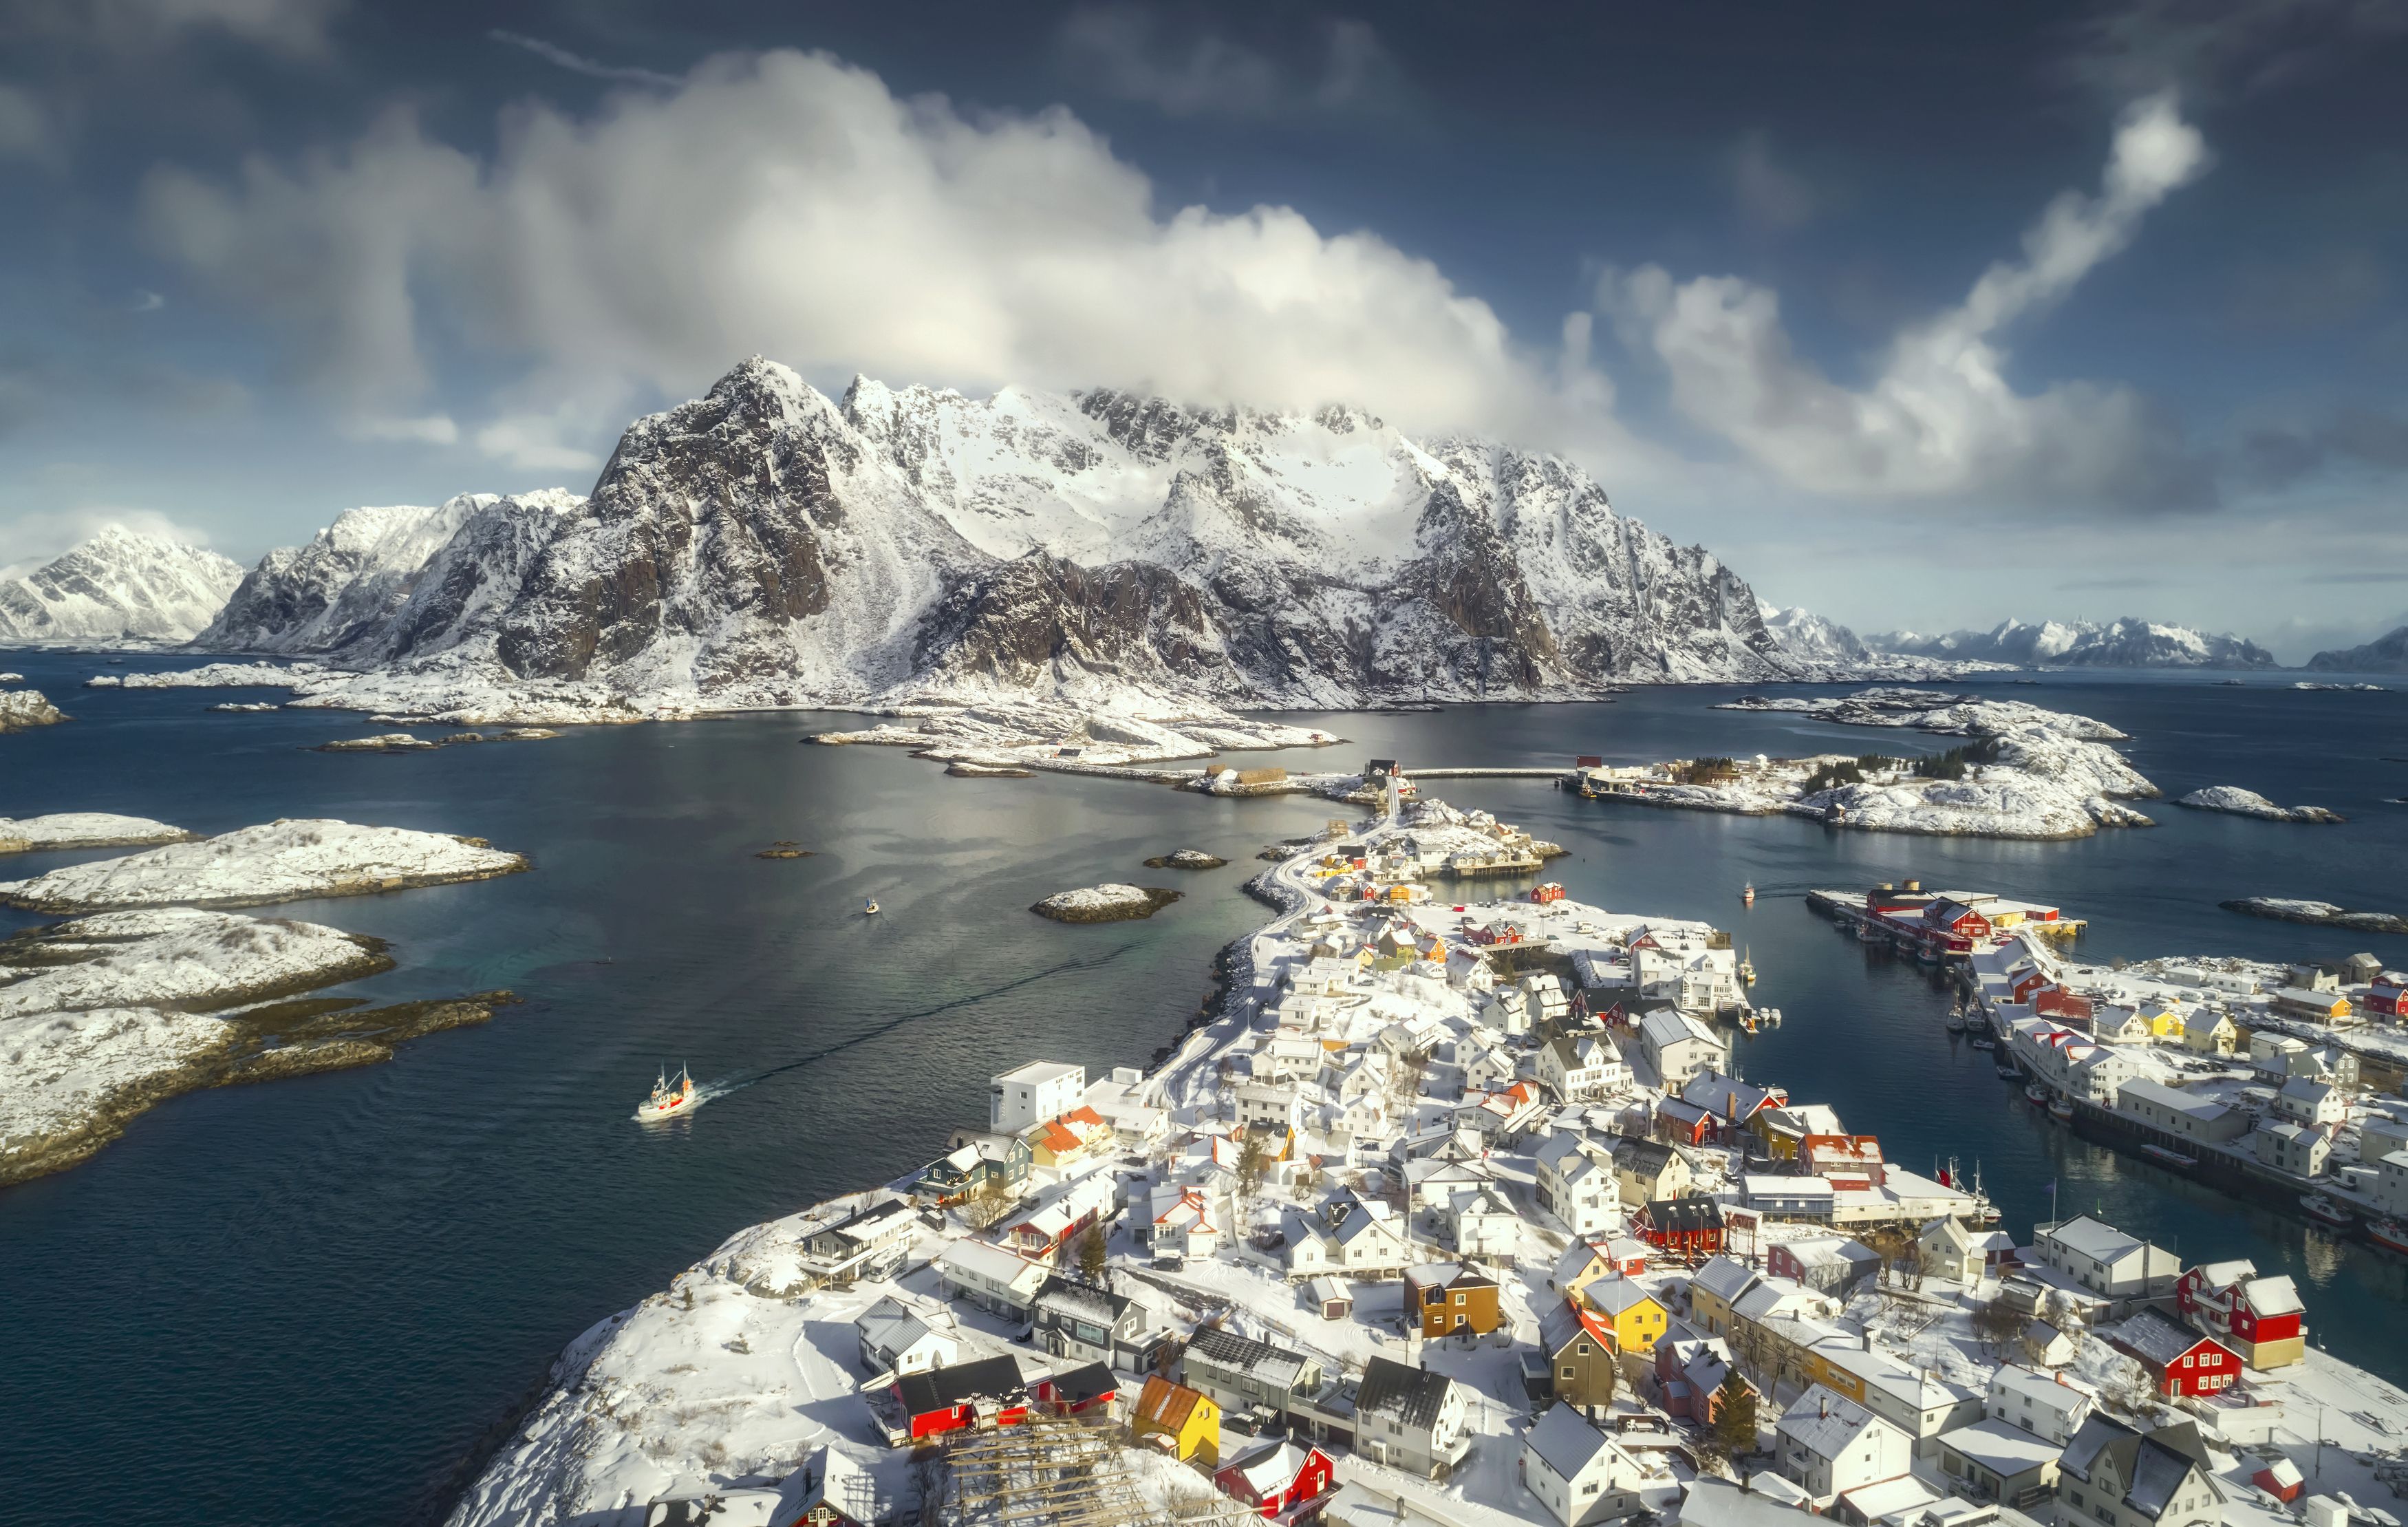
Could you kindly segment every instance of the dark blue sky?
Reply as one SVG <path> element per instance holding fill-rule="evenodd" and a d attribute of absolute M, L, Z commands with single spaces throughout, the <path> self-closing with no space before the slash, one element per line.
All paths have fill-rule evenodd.
<path fill-rule="evenodd" d="M 1249 7 L 366 4 L 363 0 L 0 0 L 0 564 L 51 554 L 105 519 L 179 526 L 246 560 L 354 505 L 589 481 L 619 427 L 758 349 L 834 389 L 858 368 L 895 383 L 1131 385 L 1283 406 L 1348 397 L 1421 431 L 1466 427 L 1568 452 L 1592 467 L 1624 511 L 1721 553 L 1767 595 L 1870 628 L 2138 613 L 2244 631 L 2296 657 L 2408 612 L 2408 391 L 2406 8 L 2320 0 L 2105 6 Z"/>

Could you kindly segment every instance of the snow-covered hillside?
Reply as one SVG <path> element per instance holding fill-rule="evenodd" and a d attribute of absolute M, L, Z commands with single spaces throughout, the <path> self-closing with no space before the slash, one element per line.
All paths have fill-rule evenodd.
<path fill-rule="evenodd" d="M 1971 659 L 2039 667 L 2259 669 L 2278 666 L 2272 652 L 2232 634 L 2208 634 L 2187 627 L 2125 617 L 2109 623 L 2048 621 L 2033 624 L 2009 619 L 1989 631 L 1962 630 L 1938 635 L 1903 631 L 1871 634 L 1863 640 L 1872 651 L 1932 658 Z"/>
<path fill-rule="evenodd" d="M 28 576 L 0 581 L 0 644 L 113 644 L 125 641 L 180 642 L 208 625 L 244 575 L 240 565 L 212 551 L 110 526 Z"/>
<path fill-rule="evenodd" d="M 733 369 L 704 398 L 632 425 L 587 500 L 554 492 L 512 499 L 466 495 L 436 509 L 352 511 L 307 547 L 264 558 L 198 644 L 212 650 L 309 655 L 381 671 L 364 684 L 389 704 L 415 686 L 456 709 L 491 695 L 568 686 L 624 711 L 1039 693 L 1076 699 L 1138 686 L 1237 704 L 1346 706 L 1382 698 L 1559 696 L 1593 693 L 1617 681 L 1770 680 L 1824 675 L 1823 666 L 1782 652 L 1746 583 L 1701 548 L 1681 546 L 1612 511 L 1602 489 L 1569 462 L 1479 439 L 1414 439 L 1355 410 L 1301 415 L 1192 409 L 1110 391 L 1061 395 L 1009 388 L 988 398 L 857 380 L 839 401 L 755 357 Z"/>

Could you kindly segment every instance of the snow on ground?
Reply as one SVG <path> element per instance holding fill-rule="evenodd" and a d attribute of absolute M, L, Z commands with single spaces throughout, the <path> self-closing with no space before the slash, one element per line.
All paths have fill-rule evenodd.
<path fill-rule="evenodd" d="M 294 688 L 351 677 L 348 671 L 308 662 L 282 664 L 265 662 L 237 663 L 219 662 L 194 669 L 97 675 L 84 682 L 87 688 L 160 689 L 188 687 L 272 687 Z"/>
<path fill-rule="evenodd" d="M 0 733 L 52 724 L 67 719 L 39 690 L 19 690 L 0 691 Z"/>
<path fill-rule="evenodd" d="M 2104 742 L 2128 740 L 2128 734 L 2093 718 L 2046 709 L 2025 701 L 1989 699 L 1935 690 L 1877 685 L 1845 697 L 1765 699 L 1752 696 L 1716 705 L 1716 709 L 1770 711 L 1799 713 L 1836 724 L 1918 729 L 1949 735 L 1994 736 L 2034 724 L 2080 740 Z"/>
<path fill-rule="evenodd" d="M 66 912 L 182 903 L 236 906 L 487 878 L 529 868 L 523 857 L 491 848 L 479 840 L 398 828 L 363 826 L 329 819 L 284 819 L 194 843 L 173 844 L 118 858 L 64 867 L 32 879 L 0 882 L 0 901 L 38 910 Z"/>
<path fill-rule="evenodd" d="M 88 812 L 54 814 L 20 819 L 0 817 L 0 853 L 119 846 L 141 846 L 186 840 L 195 836 L 188 830 L 150 819 L 106 813 Z"/>
<path fill-rule="evenodd" d="M 2178 799 L 2178 805 L 2286 822 L 2308 823 L 2337 823 L 2345 819 L 2328 809 L 2311 806 L 2283 808 L 2263 796 L 2239 786 L 2224 785 L 2197 789 Z"/>
<path fill-rule="evenodd" d="M 1209 757 L 1220 751 L 1326 745 L 1340 740 L 1326 732 L 1236 714 L 1208 702 L 1133 685 L 1087 688 L 1061 699 L 1009 691 L 991 694 L 918 690 L 880 712 L 898 718 L 864 729 L 819 734 L 819 742 L 899 745 L 936 760 L 996 767 L 1097 769 Z"/>
<path fill-rule="evenodd" d="M 1109 883 L 1099 886 L 1062 891 L 1044 898 L 1030 909 L 1041 915 L 1068 922 L 1108 921 L 1147 916 L 1178 895 L 1123 883 Z"/>
<path fill-rule="evenodd" d="M 391 966 L 376 942 L 317 924 L 181 908 L 164 908 L 88 915 L 0 944 L 0 1019 L 46 1013 L 130 1007 L 208 1010 L 363 975 Z"/>
<path fill-rule="evenodd" d="M 236 1027 L 219 1018 L 144 1008 L 106 1008 L 0 1018 L 0 1068 L 7 1079 L 0 1087 L 0 1181 L 13 1157 L 79 1127 L 232 1043 Z"/>

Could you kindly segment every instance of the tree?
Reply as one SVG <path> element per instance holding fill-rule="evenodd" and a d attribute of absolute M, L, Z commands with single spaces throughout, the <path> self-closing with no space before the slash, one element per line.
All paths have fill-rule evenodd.
<path fill-rule="evenodd" d="M 1268 1172 L 1272 1160 L 1271 1149 L 1260 1131 L 1247 1131 L 1242 1138 L 1236 1172 L 1239 1189 L 1241 1194 L 1250 1196 L 1258 1189 Z"/>
<path fill-rule="evenodd" d="M 2002 1297 L 1995 1297 L 1974 1308 L 1971 1317 L 1972 1333 L 1986 1347 L 1995 1353 L 2018 1337 L 2027 1323 L 2025 1317 Z"/>
<path fill-rule="evenodd" d="M 1108 1257 L 1106 1233 L 1102 1222 L 1098 1220 L 1091 1224 L 1079 1240 L 1077 1247 L 1077 1260 L 1082 1276 L 1086 1282 L 1100 1287 Z"/>
<path fill-rule="evenodd" d="M 1711 1429 L 1722 1450 L 1733 1458 L 1755 1452 L 1757 1445 L 1758 1405 L 1755 1389 L 1735 1370 L 1727 1371 L 1717 1391 L 1714 1420 Z"/>

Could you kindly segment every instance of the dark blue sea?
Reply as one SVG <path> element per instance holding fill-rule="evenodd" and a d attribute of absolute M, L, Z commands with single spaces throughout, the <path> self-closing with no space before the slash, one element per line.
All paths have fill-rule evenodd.
<path fill-rule="evenodd" d="M 62 1525 L 159 1515 L 192 1523 L 408 1522 L 435 1517 L 567 1340 L 754 1222 L 910 1169 L 982 1109 L 987 1075 L 1028 1057 L 1142 1064 L 1206 997 L 1211 953 L 1267 915 L 1240 890 L 1263 843 L 1318 826 L 1333 808 L 1300 797 L 1230 802 L 1130 783 L 955 779 L 895 749 L 800 747 L 800 737 L 853 718 L 800 713 L 572 731 L 556 740 L 398 756 L 316 754 L 313 744 L 372 728 L 340 713 L 210 713 L 236 692 L 82 690 L 100 657 L 7 654 L 75 719 L 0 740 L 0 815 L 98 809 L 157 816 L 204 832 L 303 814 L 473 834 L 533 857 L 531 874 L 276 910 L 391 940 L 399 968 L 350 989 L 382 1001 L 509 987 L 526 1000 L 484 1027 L 427 1036 L 381 1067 L 185 1096 L 149 1113 L 87 1164 L 0 1193 L 0 1471 L 8 1514 Z M 1802 906 L 1807 888 L 1908 878 L 2057 902 L 2089 921 L 2088 958 L 2211 952 L 2285 959 L 2375 951 L 2408 963 L 2408 943 L 2249 919 L 2216 908 L 2225 897 L 2277 893 L 2400 911 L 2407 901 L 2408 735 L 2408 697 L 2152 677 L 2055 678 L 1994 692 L 2098 716 L 2133 734 L 2131 757 L 2171 795 L 2218 783 L 2344 813 L 2346 826 L 2315 828 L 2148 806 L 2161 826 L 2057 844 L 1933 840 L 1584 801 L 1534 781 L 1450 781 L 1431 792 L 1520 822 L 1572 849 L 1548 874 L 1603 906 L 1712 919 L 1746 945 L 1786 1024 L 1742 1049 L 1746 1073 L 1833 1106 L 1905 1165 L 1976 1164 L 2019 1235 L 2049 1207 L 2096 1208 L 2196 1258 L 2244 1256 L 2300 1278 L 2314 1329 L 2354 1360 L 2408 1382 L 2408 1265 L 2069 1137 L 1937 1022 L 1947 999 L 1918 967 L 1869 957 Z M 1374 753 L 1434 766 L 1943 746 L 1940 740 L 1709 709 L 1736 689 L 1639 690 L 1612 703 L 1312 717 L 1352 743 L 1265 760 L 1345 768 Z M 1188 896 L 1147 923 L 1064 928 L 1025 912 L 1042 894 L 1112 877 L 1179 886 Z M 659 1066 L 683 1063 L 700 1079 L 752 1079 L 667 1132 L 628 1118 Z M 1145 857 L 1192 844 L 1233 861 L 1199 875 L 1141 870 Z M 817 851 L 798 861 L 752 857 L 780 838 Z M 17 856 L 13 877 L 81 856 Z"/>

